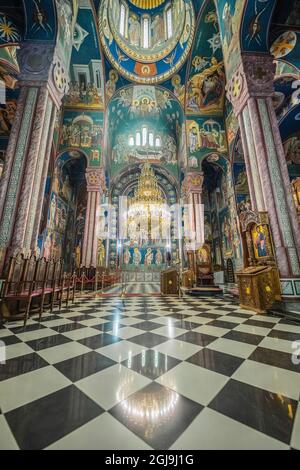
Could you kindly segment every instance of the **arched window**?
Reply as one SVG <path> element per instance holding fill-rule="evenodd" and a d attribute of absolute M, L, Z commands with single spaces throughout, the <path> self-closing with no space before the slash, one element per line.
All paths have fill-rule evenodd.
<path fill-rule="evenodd" d="M 136 146 L 141 146 L 141 134 L 142 133 L 138 132 L 136 134 Z"/>
<path fill-rule="evenodd" d="M 148 131 L 146 127 L 143 127 L 142 132 L 142 145 L 145 146 L 146 146 L 147 142 Z"/>
<path fill-rule="evenodd" d="M 173 18 L 172 9 L 171 5 L 170 5 L 166 12 L 166 16 L 167 30 L 167 39 L 168 39 L 172 38 L 173 34 Z"/>
<path fill-rule="evenodd" d="M 149 146 L 152 147 L 154 146 L 154 135 L 151 131 L 149 134 Z"/>
<path fill-rule="evenodd" d="M 158 137 L 156 137 L 155 142 L 155 147 L 161 147 L 161 139 L 158 135 Z"/>
<path fill-rule="evenodd" d="M 134 146 L 135 144 L 134 138 L 135 137 L 131 136 L 129 138 L 129 146 Z"/>
<path fill-rule="evenodd" d="M 126 9 L 124 4 L 122 3 L 121 2 L 120 11 L 120 16 L 119 31 L 122 36 L 125 36 L 126 27 L 125 22 L 126 24 Z"/>
<path fill-rule="evenodd" d="M 146 49 L 148 49 L 150 46 L 150 21 L 148 17 L 144 17 L 142 21 L 143 29 L 142 28 L 143 34 L 142 33 L 143 40 L 142 47 Z"/>

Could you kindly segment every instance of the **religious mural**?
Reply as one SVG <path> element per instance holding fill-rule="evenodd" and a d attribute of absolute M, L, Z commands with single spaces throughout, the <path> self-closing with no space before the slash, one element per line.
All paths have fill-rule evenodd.
<path fill-rule="evenodd" d="M 100 36 L 104 50 L 114 68 L 123 76 L 138 83 L 147 84 L 157 84 L 170 78 L 179 70 L 186 60 L 192 45 L 195 26 L 195 15 L 191 0 L 177 0 L 173 1 L 172 32 L 169 25 L 167 42 L 162 40 L 165 33 L 165 25 L 161 11 L 155 12 L 153 18 L 148 15 L 143 21 L 143 35 L 140 20 L 136 12 L 127 10 L 123 3 L 122 22 L 125 18 L 125 24 L 121 27 L 119 8 L 122 4 L 117 1 L 104 0 L 101 4 L 99 13 L 100 19 Z M 179 28 L 175 28 L 178 21 Z"/>
<path fill-rule="evenodd" d="M 74 111 L 66 111 L 64 115 L 60 140 L 60 146 L 61 150 L 68 148 L 81 149 L 89 156 L 89 162 L 91 166 L 100 166 L 102 154 L 103 136 L 103 117 L 101 113 L 89 112 L 79 114 Z"/>
<path fill-rule="evenodd" d="M 222 153 L 227 152 L 226 132 L 223 129 L 223 122 L 217 118 L 213 119 L 197 118 L 197 120 L 187 120 L 186 124 L 187 128 L 187 135 L 189 150 L 189 168 L 196 169 L 200 168 L 201 160 L 207 153 L 217 152 Z"/>
<path fill-rule="evenodd" d="M 186 105 L 186 112 L 189 114 L 221 114 L 224 106 L 224 96 L 225 72 L 222 57 L 221 40 L 214 3 L 211 1 L 206 4 L 204 11 L 201 13 L 201 17 L 198 29 L 199 33 L 196 39 L 192 55 L 191 62 L 190 75 L 187 86 Z"/>
<path fill-rule="evenodd" d="M 74 34 L 71 70 L 71 77 L 69 92 L 65 99 L 65 106 L 73 108 L 92 108 L 103 109 L 104 105 L 104 82 L 102 61 L 99 44 L 99 40 L 94 25 L 94 14 L 92 8 L 79 8 Z"/>

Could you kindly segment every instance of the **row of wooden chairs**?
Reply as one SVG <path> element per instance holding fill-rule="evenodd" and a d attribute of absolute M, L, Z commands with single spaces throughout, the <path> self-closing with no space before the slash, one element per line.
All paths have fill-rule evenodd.
<path fill-rule="evenodd" d="M 39 312 L 39 320 L 41 320 L 42 314 L 45 308 L 50 308 L 53 312 L 53 307 L 58 305 L 61 310 L 63 300 L 68 307 L 70 300 L 74 301 L 75 295 L 75 284 L 73 275 L 68 275 L 63 272 L 63 264 L 62 260 L 48 260 L 34 256 L 26 258 L 23 254 L 19 254 L 10 258 L 6 279 L 3 283 L 1 291 L 1 302 L 0 309 L 2 320 L 4 307 L 14 304 L 13 309 L 19 315 L 9 315 L 10 319 L 24 318 L 24 327 L 26 324 L 31 310 Z M 22 308 L 23 312 L 20 312 Z"/>
<path fill-rule="evenodd" d="M 104 268 L 87 268 L 83 267 L 77 270 L 73 273 L 64 273 L 62 260 L 48 260 L 34 256 L 26 258 L 23 254 L 19 254 L 10 258 L 6 278 L 2 286 L 1 293 L 0 318 L 4 318 L 3 311 L 5 307 L 13 304 L 13 310 L 17 315 L 9 315 L 9 319 L 17 319 L 24 318 L 24 325 L 25 327 L 31 311 L 38 311 L 40 321 L 44 310 L 50 308 L 52 313 L 54 306 L 58 305 L 60 310 L 64 301 L 67 308 L 70 301 L 74 302 L 76 291 L 82 292 L 88 290 L 96 291 L 103 290 L 119 282 L 121 277 L 119 272 L 110 273 L 108 269 Z"/>

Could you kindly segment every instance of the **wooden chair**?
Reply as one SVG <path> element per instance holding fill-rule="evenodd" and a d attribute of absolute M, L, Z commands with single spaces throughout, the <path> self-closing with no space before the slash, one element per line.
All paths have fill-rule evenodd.
<path fill-rule="evenodd" d="M 1 301 L 2 305 L 9 302 L 15 302 L 17 305 L 17 312 L 19 313 L 21 303 L 26 305 L 24 305 L 25 310 L 23 318 L 25 327 L 28 319 L 33 298 L 34 299 L 40 299 L 37 308 L 40 313 L 43 308 L 43 295 L 45 287 L 46 266 L 44 261 L 38 261 L 34 255 L 27 259 L 21 254 L 11 259 L 9 268 L 8 277 L 4 284 Z"/>
<path fill-rule="evenodd" d="M 54 273 L 52 283 L 51 309 L 52 312 L 55 305 L 59 305 L 59 310 L 61 310 L 62 303 L 63 289 L 63 264 L 62 260 L 59 260 L 54 262 Z"/>

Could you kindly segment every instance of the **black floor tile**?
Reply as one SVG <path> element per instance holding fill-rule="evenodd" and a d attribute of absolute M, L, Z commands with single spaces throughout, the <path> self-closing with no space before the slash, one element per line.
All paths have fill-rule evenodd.
<path fill-rule="evenodd" d="M 229 339 L 237 341 L 254 345 L 258 345 L 264 338 L 264 336 L 246 333 L 234 330 L 228 332 L 222 337 Z"/>
<path fill-rule="evenodd" d="M 152 320 L 159 317 L 157 316 L 159 315 L 155 315 L 150 313 L 143 313 L 145 314 L 140 314 L 134 317 L 135 318 L 147 321 Z"/>
<path fill-rule="evenodd" d="M 294 364 L 292 360 L 292 354 L 295 350 L 291 350 L 291 354 L 279 351 L 269 349 L 261 347 L 259 347 L 250 355 L 249 360 L 251 360 L 262 363 L 292 371 L 300 373 L 300 364 Z"/>
<path fill-rule="evenodd" d="M 150 321 L 144 321 L 136 324 L 134 324 L 134 328 L 143 330 L 144 331 L 152 331 L 154 330 L 162 327 L 162 324 L 160 324 Z"/>
<path fill-rule="evenodd" d="M 152 348 L 164 342 L 168 341 L 168 338 L 164 337 L 164 336 L 149 332 L 130 338 L 127 340 L 136 344 L 139 344 L 148 348 Z"/>
<path fill-rule="evenodd" d="M 63 335 L 57 334 L 58 335 L 53 335 L 49 337 L 42 338 L 35 340 L 27 341 L 26 344 L 28 344 L 33 350 L 38 351 L 45 349 L 51 348 L 60 345 L 65 344 L 72 341 L 72 340 Z"/>
<path fill-rule="evenodd" d="M 225 321 L 219 320 L 215 320 L 213 321 L 208 323 L 209 326 L 214 326 L 220 328 L 229 329 L 233 329 L 239 325 L 236 323 Z"/>
<path fill-rule="evenodd" d="M 116 327 L 116 322 L 109 322 L 105 323 L 101 323 L 98 325 L 93 325 L 92 328 L 102 332 L 109 332 L 113 331 Z M 118 329 L 125 327 L 125 325 L 119 324 L 117 325 Z"/>
<path fill-rule="evenodd" d="M 5 417 L 9 425 L 20 448 L 26 450 L 42 449 L 62 438 L 103 413 L 105 411 L 73 385 L 7 413 Z"/>
<path fill-rule="evenodd" d="M 294 342 L 295 341 L 299 341 L 300 339 L 300 335 L 299 333 L 295 333 L 279 330 L 276 329 L 269 332 L 268 337 L 276 338 L 278 339 L 290 341 Z"/>
<path fill-rule="evenodd" d="M 109 333 L 101 333 L 101 334 L 86 338 L 79 340 L 78 342 L 94 350 L 112 344 L 122 341 L 122 338 L 108 334 Z"/>
<path fill-rule="evenodd" d="M 1 337 L 0 340 L 3 344 L 4 342 L 5 346 L 8 346 L 23 342 L 18 338 L 19 337 L 12 335 L 8 335 L 10 336 Z"/>
<path fill-rule="evenodd" d="M 188 332 L 176 337 L 176 340 L 181 341 L 183 341 L 194 344 L 196 345 L 205 347 L 206 346 L 217 339 L 216 337 L 196 332 L 192 331 L 188 331 Z"/>
<path fill-rule="evenodd" d="M 200 404 L 194 402 L 180 395 L 176 392 L 160 385 L 152 381 L 148 386 L 132 395 L 126 400 L 117 405 L 110 410 L 110 414 L 120 421 L 123 425 L 134 433 L 152 447 L 157 450 L 166 450 L 172 445 L 191 423 L 203 408 Z M 139 414 L 132 412 L 131 413 L 127 410 L 138 410 Z"/>
<path fill-rule="evenodd" d="M 272 437 L 288 444 L 290 443 L 292 429 L 298 402 L 290 399 L 235 380 L 230 380 L 208 406 L 210 408 L 231 418 Z"/>
<path fill-rule="evenodd" d="M 68 320 L 75 322 L 78 322 L 91 319 L 92 319 L 96 318 L 90 315 L 81 314 L 83 315 L 79 315 L 72 317 L 68 317 Z"/>
<path fill-rule="evenodd" d="M 158 352 L 153 350 L 147 350 L 132 358 L 126 360 L 122 362 L 123 365 L 134 371 L 139 373 L 153 380 L 157 379 L 159 377 L 180 363 L 180 361 L 172 357 Z"/>
<path fill-rule="evenodd" d="M 253 319 L 250 319 L 246 321 L 242 324 L 248 325 L 271 329 L 276 323 L 262 321 L 258 321 Z"/>
<path fill-rule="evenodd" d="M 17 327 L 9 328 L 11 332 L 12 332 L 15 334 L 20 334 L 26 332 L 31 332 L 46 328 L 46 327 L 38 323 L 34 323 L 36 324 L 30 324 L 25 326 L 27 327 L 21 326 Z"/>
<path fill-rule="evenodd" d="M 234 373 L 244 361 L 244 359 L 240 358 L 220 352 L 204 348 L 192 356 L 186 361 L 193 364 L 213 371 L 227 376 L 231 377 Z"/>
<path fill-rule="evenodd" d="M 64 325 L 62 325 L 51 327 L 51 329 L 59 333 L 64 333 L 69 332 L 80 329 L 85 328 L 87 327 L 84 325 L 79 324 L 81 323 L 71 322 L 73 323 L 68 323 Z"/>
<path fill-rule="evenodd" d="M 178 320 L 174 321 L 173 325 L 175 328 L 179 328 L 188 330 L 192 330 L 201 326 L 201 324 L 192 322 L 190 322 L 187 320 Z"/>
<path fill-rule="evenodd" d="M 116 362 L 94 351 L 89 352 L 89 353 L 75 357 L 65 361 L 55 364 L 54 367 L 60 371 L 63 375 L 73 382 L 75 382 L 101 371 L 116 364 Z"/>
<path fill-rule="evenodd" d="M 49 365 L 49 364 L 36 353 L 33 353 L 21 356 L 7 360 L 5 364 L 0 366 L 0 381 L 6 380 L 20 375 L 25 374 Z"/>

